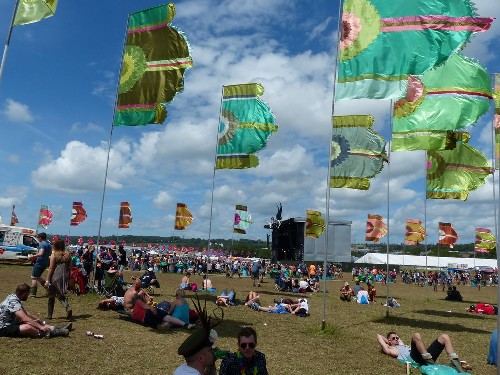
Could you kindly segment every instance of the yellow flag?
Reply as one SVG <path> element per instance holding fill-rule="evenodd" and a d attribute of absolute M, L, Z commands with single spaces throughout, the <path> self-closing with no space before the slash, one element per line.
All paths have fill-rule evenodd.
<path fill-rule="evenodd" d="M 325 228 L 325 223 L 319 211 L 307 210 L 306 213 L 306 237 L 317 238 L 324 232 Z"/>
<path fill-rule="evenodd" d="M 14 26 L 37 22 L 43 19 L 54 15 L 56 11 L 58 0 L 19 0 L 19 2 L 14 21 Z"/>

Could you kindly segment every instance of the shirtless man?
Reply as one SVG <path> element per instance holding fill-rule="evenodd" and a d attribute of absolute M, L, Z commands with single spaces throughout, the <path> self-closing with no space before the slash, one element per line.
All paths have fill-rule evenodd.
<path fill-rule="evenodd" d="M 377 339 L 383 353 L 404 362 L 415 362 L 420 365 L 427 365 L 434 364 L 444 348 L 451 361 L 453 366 L 457 368 L 461 373 L 464 370 L 471 370 L 471 366 L 464 361 L 459 361 L 459 358 L 454 349 L 450 337 L 446 334 L 441 334 L 427 349 L 422 339 L 420 333 L 413 333 L 411 341 L 411 346 L 404 345 L 403 341 L 399 337 L 395 332 L 391 331 L 384 337 L 378 334 Z"/>
<path fill-rule="evenodd" d="M 123 305 L 125 309 L 132 310 L 137 300 L 145 298 L 149 298 L 149 297 L 146 292 L 142 290 L 142 283 L 140 279 L 136 279 L 133 285 L 125 292 L 124 296 Z"/>

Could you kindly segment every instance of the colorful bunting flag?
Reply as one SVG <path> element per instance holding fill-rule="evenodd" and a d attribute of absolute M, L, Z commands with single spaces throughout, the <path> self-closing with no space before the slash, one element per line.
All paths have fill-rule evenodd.
<path fill-rule="evenodd" d="M 496 237 L 492 234 L 490 229 L 484 228 L 476 228 L 475 239 L 475 251 L 478 252 L 488 253 L 491 250 L 496 248 Z"/>
<path fill-rule="evenodd" d="M 129 224 L 132 223 L 132 217 L 131 213 L 130 204 L 129 202 L 121 202 L 120 209 L 119 219 L 119 223 L 118 227 L 121 228 L 129 228 Z"/>
<path fill-rule="evenodd" d="M 184 35 L 170 24 L 175 15 L 175 5 L 171 3 L 158 6 L 129 15 L 127 37 L 118 92 L 118 101 L 114 119 L 114 126 L 131 126 L 163 123 L 167 115 L 165 104 L 171 102 L 177 93 L 183 90 L 185 69 L 192 67 L 192 60 L 189 45 Z"/>
<path fill-rule="evenodd" d="M 368 218 L 366 228 L 366 241 L 380 242 L 378 241 L 387 234 L 387 227 L 383 221 L 383 217 L 379 215 L 368 214 Z"/>
<path fill-rule="evenodd" d="M 45 18 L 53 16 L 55 14 L 58 3 L 58 0 L 19 0 L 18 5 L 13 24 L 14 26 L 27 24 L 37 22 Z"/>
<path fill-rule="evenodd" d="M 430 68 L 446 61 L 450 54 L 462 48 L 473 32 L 486 31 L 491 25 L 493 18 L 477 18 L 471 0 L 391 0 L 345 0 L 343 9 L 338 76 L 338 82 L 336 88 L 336 99 L 370 98 L 379 99 L 390 99 L 403 97 L 406 90 L 407 74 L 420 75 Z"/>
<path fill-rule="evenodd" d="M 487 177 L 493 172 L 488 160 L 482 152 L 467 144 L 470 137 L 469 133 L 463 132 L 461 136 L 462 141 L 457 143 L 456 148 L 452 150 L 438 151 L 428 151 L 427 156 L 427 188 L 426 197 L 429 199 L 455 199 L 466 200 L 470 191 L 474 190 L 483 185 Z"/>
<path fill-rule="evenodd" d="M 250 213 L 247 210 L 247 206 L 241 205 L 236 205 L 235 212 L 233 231 L 234 233 L 245 234 L 251 223 L 253 223 Z"/>
<path fill-rule="evenodd" d="M 494 127 L 495 141 L 495 169 L 500 170 L 500 74 L 496 72 L 495 77 L 494 98 L 495 106 Z"/>
<path fill-rule="evenodd" d="M 10 226 L 14 226 L 19 223 L 18 217 L 17 216 L 15 212 L 15 205 L 13 205 L 12 210 L 10 225 Z"/>
<path fill-rule="evenodd" d="M 253 154 L 266 147 L 269 136 L 278 130 L 274 117 L 268 105 L 258 98 L 265 92 L 263 86 L 258 83 L 223 86 L 223 98 L 221 107 L 216 164 L 216 169 L 239 169 L 256 167 L 259 163 L 258 157 Z"/>
<path fill-rule="evenodd" d="M 188 209 L 186 204 L 181 203 L 177 203 L 175 222 L 175 224 L 174 228 L 177 230 L 183 230 L 188 226 L 190 225 L 193 219 L 193 217 L 191 213 Z"/>
<path fill-rule="evenodd" d="M 39 213 L 38 226 L 43 228 L 45 229 L 49 226 L 52 221 L 52 213 L 49 209 L 47 205 L 41 205 L 41 208 Z"/>
<path fill-rule="evenodd" d="M 453 149 L 456 145 L 455 131 L 477 122 L 480 116 L 489 110 L 493 96 L 490 75 L 478 62 L 455 53 L 442 65 L 429 70 L 420 77 L 408 76 L 408 90 L 407 97 L 398 101 L 394 104 L 393 119 L 393 135 L 391 145 L 391 151 L 434 150 Z"/>
<path fill-rule="evenodd" d="M 72 213 L 70 225 L 73 226 L 77 226 L 85 220 L 87 216 L 86 210 L 83 207 L 83 203 L 81 202 L 73 202 Z"/>
<path fill-rule="evenodd" d="M 374 121 L 373 116 L 367 115 L 358 115 L 354 116 L 334 116 L 331 147 L 331 169 L 330 188 L 349 188 L 366 190 L 370 187 L 370 183 L 369 179 L 378 174 L 383 169 L 383 162 L 387 160 L 385 149 L 386 142 L 384 138 L 371 129 Z"/>
<path fill-rule="evenodd" d="M 417 245 L 424 240 L 426 236 L 426 232 L 423 226 L 421 221 L 416 219 L 406 219 L 406 225 L 405 244 L 410 245 Z"/>
<path fill-rule="evenodd" d="M 458 236 L 451 223 L 447 223 L 439 222 L 438 226 L 439 236 L 439 244 L 446 247 L 453 248 L 459 237 Z"/>
<path fill-rule="evenodd" d="M 306 237 L 314 238 L 318 238 L 325 230 L 326 226 L 321 214 L 319 211 L 311 210 L 306 210 L 306 224 L 305 233 Z"/>

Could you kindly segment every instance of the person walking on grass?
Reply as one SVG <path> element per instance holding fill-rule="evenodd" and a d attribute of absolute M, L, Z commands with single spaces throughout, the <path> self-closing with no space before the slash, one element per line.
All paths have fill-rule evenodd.
<path fill-rule="evenodd" d="M 420 333 L 413 333 L 411 340 L 411 346 L 405 345 L 396 332 L 392 331 L 385 336 L 378 334 L 377 339 L 383 353 L 392 357 L 396 358 L 403 363 L 408 362 L 415 363 L 419 365 L 433 365 L 441 353 L 444 349 L 448 355 L 452 365 L 460 371 L 473 369 L 470 365 L 464 361 L 460 361 L 453 347 L 450 337 L 446 334 L 442 334 L 428 347 L 426 347 Z"/>
<path fill-rule="evenodd" d="M 37 283 L 45 287 L 45 281 L 42 277 L 42 275 L 45 270 L 49 265 L 49 260 L 52 250 L 52 246 L 47 240 L 47 236 L 45 232 L 40 232 L 37 237 L 40 242 L 39 245 L 39 249 L 37 254 L 33 256 L 35 259 L 34 264 L 32 269 L 30 294 L 32 297 L 36 297 L 37 291 Z"/>

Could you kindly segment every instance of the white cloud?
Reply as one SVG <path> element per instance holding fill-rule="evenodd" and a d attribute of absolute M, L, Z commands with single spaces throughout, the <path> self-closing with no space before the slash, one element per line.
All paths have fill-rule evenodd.
<path fill-rule="evenodd" d="M 83 133 L 100 132 L 104 132 L 105 130 L 103 127 L 94 123 L 90 122 L 85 125 L 76 122 L 71 125 L 70 131 L 73 132 Z"/>
<path fill-rule="evenodd" d="M 28 105 L 18 102 L 12 99 L 6 99 L 5 108 L 3 112 L 7 118 L 11 121 L 16 122 L 21 122 L 30 123 L 34 121 L 34 117 L 30 112 Z"/>
<path fill-rule="evenodd" d="M 174 201 L 172 196 L 171 196 L 169 192 L 165 191 L 159 191 L 156 197 L 154 198 L 153 203 L 158 207 L 163 208 L 170 207 Z"/>

